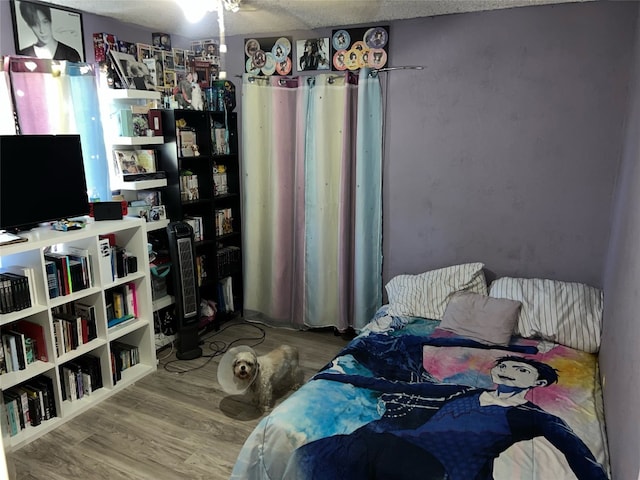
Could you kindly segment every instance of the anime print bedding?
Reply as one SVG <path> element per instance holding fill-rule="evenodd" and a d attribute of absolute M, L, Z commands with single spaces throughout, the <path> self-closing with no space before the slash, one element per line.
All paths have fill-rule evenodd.
<path fill-rule="evenodd" d="M 434 329 L 438 322 L 423 319 L 394 317 L 397 327 L 384 332 L 364 332 L 355 339 L 328 365 L 260 422 L 247 440 L 237 459 L 231 479 L 288 479 L 292 480 L 367 479 L 556 479 L 609 479 L 607 450 L 596 355 L 553 343 L 515 338 L 508 347 L 489 346 L 458 337 L 440 336 Z"/>

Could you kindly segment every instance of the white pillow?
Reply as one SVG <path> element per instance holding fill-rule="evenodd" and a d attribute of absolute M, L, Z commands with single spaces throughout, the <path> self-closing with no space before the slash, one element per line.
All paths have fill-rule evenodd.
<path fill-rule="evenodd" d="M 389 303 L 388 314 L 394 316 L 411 316 L 438 320 L 442 319 L 451 295 L 459 291 L 469 291 L 487 295 L 487 286 L 483 271 L 484 263 L 469 263 L 438 269 L 415 275 L 399 275 L 391 279 L 385 286 Z"/>
<path fill-rule="evenodd" d="M 523 337 L 540 338 L 591 353 L 598 352 L 600 344 L 603 312 L 603 292 L 599 289 L 579 283 L 540 279 L 531 279 L 504 277 L 493 281 L 490 288 L 490 296 L 520 301 L 522 305 L 519 315 L 515 333 Z"/>

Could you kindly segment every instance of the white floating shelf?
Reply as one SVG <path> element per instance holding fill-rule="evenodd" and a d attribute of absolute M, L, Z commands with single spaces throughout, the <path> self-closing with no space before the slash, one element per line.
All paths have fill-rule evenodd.
<path fill-rule="evenodd" d="M 109 89 L 108 92 L 112 99 L 125 99 L 136 100 L 140 99 L 159 100 L 162 98 L 160 92 L 154 91 L 145 90 L 125 89 Z"/>
<path fill-rule="evenodd" d="M 149 189 L 167 187 L 167 178 L 163 179 L 142 180 L 138 181 L 120 181 L 112 182 L 110 186 L 111 190 L 144 190 Z"/>
<path fill-rule="evenodd" d="M 159 145 L 164 143 L 164 136 L 145 136 L 123 137 L 119 136 L 112 139 L 111 143 L 114 145 L 130 145 L 134 146 L 151 145 Z"/>

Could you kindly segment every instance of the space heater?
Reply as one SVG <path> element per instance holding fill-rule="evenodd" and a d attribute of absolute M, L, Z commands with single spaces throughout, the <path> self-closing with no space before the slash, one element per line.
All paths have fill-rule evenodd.
<path fill-rule="evenodd" d="M 189 224 L 181 221 L 168 223 L 167 229 L 169 252 L 172 264 L 174 294 L 175 298 L 177 330 L 176 343 L 177 348 L 176 357 L 182 360 L 188 360 L 200 357 L 203 351 L 199 346 L 199 293 L 195 252 L 194 250 L 193 229 Z"/>

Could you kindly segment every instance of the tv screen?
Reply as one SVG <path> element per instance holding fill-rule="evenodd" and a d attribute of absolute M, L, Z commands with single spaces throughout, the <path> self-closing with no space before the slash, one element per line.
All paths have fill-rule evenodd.
<path fill-rule="evenodd" d="M 29 229 L 41 223 L 56 220 L 67 219 L 89 214 L 89 206 L 80 137 L 79 135 L 0 135 L 0 229 L 11 231 Z"/>

